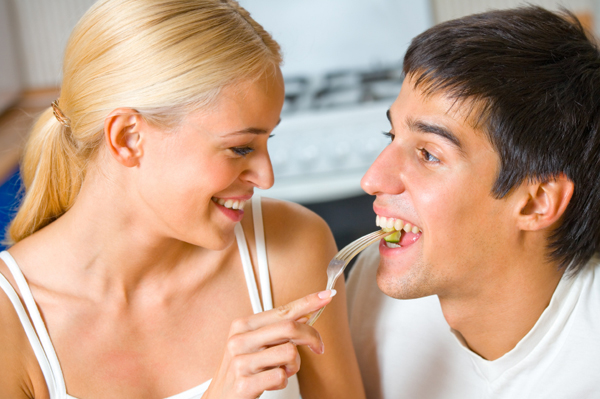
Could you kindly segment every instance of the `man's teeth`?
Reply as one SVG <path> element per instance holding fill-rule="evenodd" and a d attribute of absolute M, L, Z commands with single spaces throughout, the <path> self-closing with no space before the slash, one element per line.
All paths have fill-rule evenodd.
<path fill-rule="evenodd" d="M 415 234 L 421 232 L 420 228 L 404 221 L 400 219 L 392 218 L 388 218 L 377 215 L 376 218 L 376 225 L 380 227 L 384 230 L 390 231 L 393 230 L 399 231 L 403 230 L 406 232 L 411 232 Z"/>
<path fill-rule="evenodd" d="M 241 209 L 243 208 L 246 201 L 240 200 L 225 199 L 219 198 L 214 198 L 213 196 L 212 200 L 220 205 L 221 205 L 227 208 L 236 210 Z"/>

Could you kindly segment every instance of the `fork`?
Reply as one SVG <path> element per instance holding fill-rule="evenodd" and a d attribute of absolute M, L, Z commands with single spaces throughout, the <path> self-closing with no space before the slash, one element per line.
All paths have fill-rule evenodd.
<path fill-rule="evenodd" d="M 350 243 L 337 253 L 330 262 L 327 268 L 327 272 L 328 280 L 326 290 L 330 290 L 334 287 L 337 280 L 342 274 L 348 264 L 356 255 L 369 246 L 382 238 L 396 232 L 392 229 L 389 231 L 380 230 L 366 235 Z M 323 311 L 325 307 L 323 307 L 316 313 L 311 316 L 307 323 L 308 325 L 312 326 L 316 321 Z"/>

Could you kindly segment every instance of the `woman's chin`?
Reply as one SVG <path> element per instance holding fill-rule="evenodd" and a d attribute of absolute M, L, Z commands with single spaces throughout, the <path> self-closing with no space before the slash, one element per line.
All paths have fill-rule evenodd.
<path fill-rule="evenodd" d="M 235 234 L 232 228 L 231 232 L 224 232 L 222 231 L 216 232 L 209 237 L 204 237 L 196 239 L 192 244 L 204 248 L 211 250 L 217 251 L 221 251 L 226 249 L 230 247 L 235 241 Z"/>

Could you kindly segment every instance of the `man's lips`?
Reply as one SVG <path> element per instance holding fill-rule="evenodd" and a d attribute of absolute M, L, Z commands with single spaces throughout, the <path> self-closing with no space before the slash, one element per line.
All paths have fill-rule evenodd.
<path fill-rule="evenodd" d="M 410 220 L 399 215 L 395 212 L 383 207 L 378 206 L 374 204 L 373 208 L 376 215 L 376 225 L 383 228 L 393 228 L 398 231 L 403 230 L 407 232 L 412 231 L 416 234 L 418 232 L 423 230 L 415 223 Z"/>
<path fill-rule="evenodd" d="M 418 233 L 406 232 L 402 231 L 400 240 L 397 243 L 389 242 L 384 239 L 381 240 L 380 245 L 380 251 L 383 251 L 382 254 L 391 254 L 400 251 L 405 250 L 410 247 L 421 238 L 422 233 Z"/>
<path fill-rule="evenodd" d="M 382 209 L 376 209 L 376 225 L 387 231 L 393 230 L 397 232 L 395 238 L 391 239 L 392 236 L 382 240 L 381 247 L 390 250 L 396 250 L 408 247 L 418 241 L 422 234 L 421 228 L 414 224 L 401 218 L 387 216 L 391 214 Z"/>

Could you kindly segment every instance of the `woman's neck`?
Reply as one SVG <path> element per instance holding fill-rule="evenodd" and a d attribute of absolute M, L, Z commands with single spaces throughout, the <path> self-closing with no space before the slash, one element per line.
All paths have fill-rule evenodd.
<path fill-rule="evenodd" d="M 179 273 L 187 273 L 194 265 L 203 264 L 201 268 L 196 267 L 193 271 L 195 278 L 209 278 L 217 271 L 223 251 L 210 251 L 160 234 L 160 228 L 144 210 L 143 206 L 135 206 L 134 198 L 129 198 L 126 190 L 109 183 L 109 178 L 104 184 L 95 179 L 94 184 L 85 182 L 73 207 L 58 219 L 31 237 L 29 241 L 37 248 L 44 248 L 45 258 L 32 262 L 37 264 L 41 261 L 47 264 L 55 259 L 60 260 L 60 264 L 49 265 L 45 276 L 41 276 L 44 282 L 62 275 L 79 281 L 71 281 L 71 286 L 87 287 L 88 295 L 97 299 L 117 295 L 126 300 L 136 292 L 153 285 L 168 285 L 170 281 L 180 281 Z M 18 257 L 19 247 L 18 243 L 15 247 Z"/>

